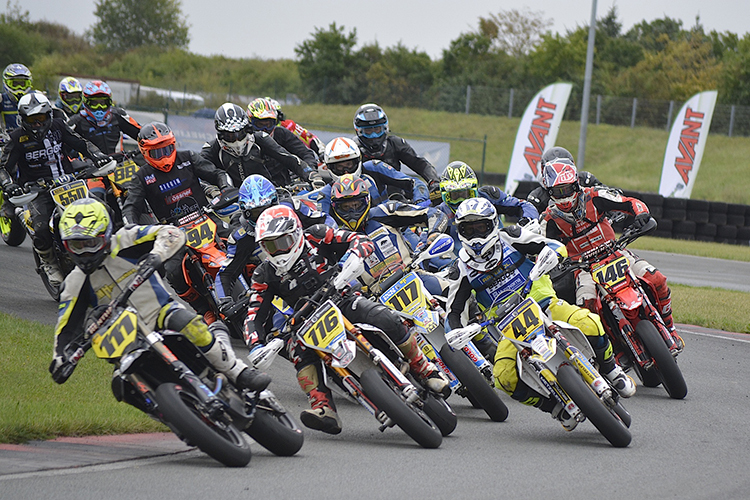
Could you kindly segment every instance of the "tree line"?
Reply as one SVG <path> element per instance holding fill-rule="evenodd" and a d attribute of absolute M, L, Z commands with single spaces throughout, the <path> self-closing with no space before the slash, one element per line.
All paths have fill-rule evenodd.
<path fill-rule="evenodd" d="M 46 21 L 30 22 L 29 13 L 8 0 L 6 12 L 0 15 L 0 67 L 18 61 L 31 67 L 37 87 L 55 93 L 58 74 L 94 75 L 102 78 L 137 80 L 146 85 L 200 93 L 267 95 L 283 98 L 292 93 L 307 102 L 353 104 L 371 101 L 390 106 L 409 106 L 446 109 L 440 101 L 459 98 L 467 87 L 536 90 L 555 81 L 572 81 L 575 91 L 582 89 L 589 26 L 579 26 L 564 33 L 549 32 L 551 22 L 540 12 L 513 9 L 478 18 L 477 28 L 463 33 L 449 44 L 439 60 L 432 60 L 427 53 L 400 44 L 382 48 L 378 43 L 358 44 L 357 31 L 334 23 L 325 28 L 317 28 L 295 48 L 295 59 L 234 59 L 221 56 L 202 56 L 188 52 L 189 30 L 178 0 L 151 0 L 149 9 L 138 9 L 139 0 L 97 0 L 95 8 L 96 23 L 82 37 L 61 24 Z M 614 6 L 597 23 L 592 93 L 611 96 L 683 101 L 700 90 L 718 89 L 720 103 L 750 105 L 750 32 L 741 36 L 730 32 L 705 31 L 698 18 L 690 28 L 669 17 L 639 23 L 625 31 Z"/>

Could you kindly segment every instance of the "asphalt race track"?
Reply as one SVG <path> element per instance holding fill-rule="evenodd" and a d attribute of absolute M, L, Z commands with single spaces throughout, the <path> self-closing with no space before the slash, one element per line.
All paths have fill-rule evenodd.
<path fill-rule="evenodd" d="M 588 421 L 569 434 L 547 415 L 502 397 L 511 410 L 507 422 L 494 423 L 457 395 L 448 399 L 459 417 L 458 426 L 437 450 L 423 450 L 396 428 L 381 434 L 374 419 L 363 408 L 336 397 L 344 431 L 335 437 L 306 429 L 306 443 L 296 457 L 276 457 L 253 442 L 254 458 L 245 469 L 228 469 L 167 434 L 149 437 L 128 436 L 106 440 L 66 440 L 15 447 L 0 445 L 0 500 L 45 498 L 86 500 L 156 498 L 204 499 L 225 498 L 584 498 L 637 499 L 662 498 L 746 498 L 750 482 L 746 467 L 750 456 L 750 428 L 747 415 L 750 407 L 750 336 L 677 325 L 688 346 L 678 359 L 689 388 L 686 400 L 670 400 L 663 389 L 638 386 L 638 393 L 624 404 L 633 416 L 631 445 L 624 449 L 613 449 Z M 49 324 L 54 323 L 56 308 L 33 271 L 29 243 L 15 249 L 0 244 L 0 270 L 4 279 L 0 292 L 0 310 Z M 747 290 L 750 267 L 744 263 L 688 258 L 671 254 L 637 252 L 659 267 L 673 282 Z M 292 366 L 278 358 L 269 371 L 274 378 L 270 388 L 295 416 L 308 402 L 296 384 Z"/>

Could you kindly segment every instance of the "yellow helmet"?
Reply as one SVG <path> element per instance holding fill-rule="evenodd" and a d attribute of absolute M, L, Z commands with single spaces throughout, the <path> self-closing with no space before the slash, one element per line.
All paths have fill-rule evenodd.
<path fill-rule="evenodd" d="M 471 167 L 467 164 L 461 161 L 454 161 L 447 166 L 440 179 L 440 188 L 443 201 L 455 212 L 462 201 L 478 196 L 478 181 L 476 175 Z"/>
<path fill-rule="evenodd" d="M 109 251 L 112 232 L 112 223 L 106 205 L 92 198 L 82 198 L 67 206 L 60 217 L 59 228 L 61 239 L 73 262 L 87 274 L 91 273 L 99 267 Z"/>

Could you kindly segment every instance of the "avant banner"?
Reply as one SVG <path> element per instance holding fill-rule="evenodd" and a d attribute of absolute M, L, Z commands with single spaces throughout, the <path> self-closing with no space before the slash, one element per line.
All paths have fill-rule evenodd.
<path fill-rule="evenodd" d="M 505 190 L 509 195 L 514 193 L 520 181 L 536 181 L 539 162 L 544 151 L 554 145 L 572 88 L 572 83 L 556 83 L 546 87 L 534 96 L 524 112 L 518 131 L 506 180 Z"/>
<path fill-rule="evenodd" d="M 704 151 L 717 98 L 717 90 L 698 93 L 690 98 L 679 111 L 671 130 L 665 154 L 659 190 L 659 194 L 665 197 L 690 198 Z"/>

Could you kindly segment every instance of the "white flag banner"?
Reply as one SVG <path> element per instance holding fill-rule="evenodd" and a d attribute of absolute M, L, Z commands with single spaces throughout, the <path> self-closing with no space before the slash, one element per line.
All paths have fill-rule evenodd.
<path fill-rule="evenodd" d="M 538 165 L 544 151 L 554 146 L 559 129 L 572 88 L 572 83 L 556 83 L 546 87 L 534 96 L 524 112 L 518 131 L 506 180 L 505 190 L 509 195 L 514 193 L 520 181 L 537 181 Z"/>
<path fill-rule="evenodd" d="M 704 151 L 717 98 L 717 90 L 698 93 L 690 98 L 679 111 L 671 130 L 666 149 L 659 188 L 659 194 L 665 197 L 690 198 Z"/>

